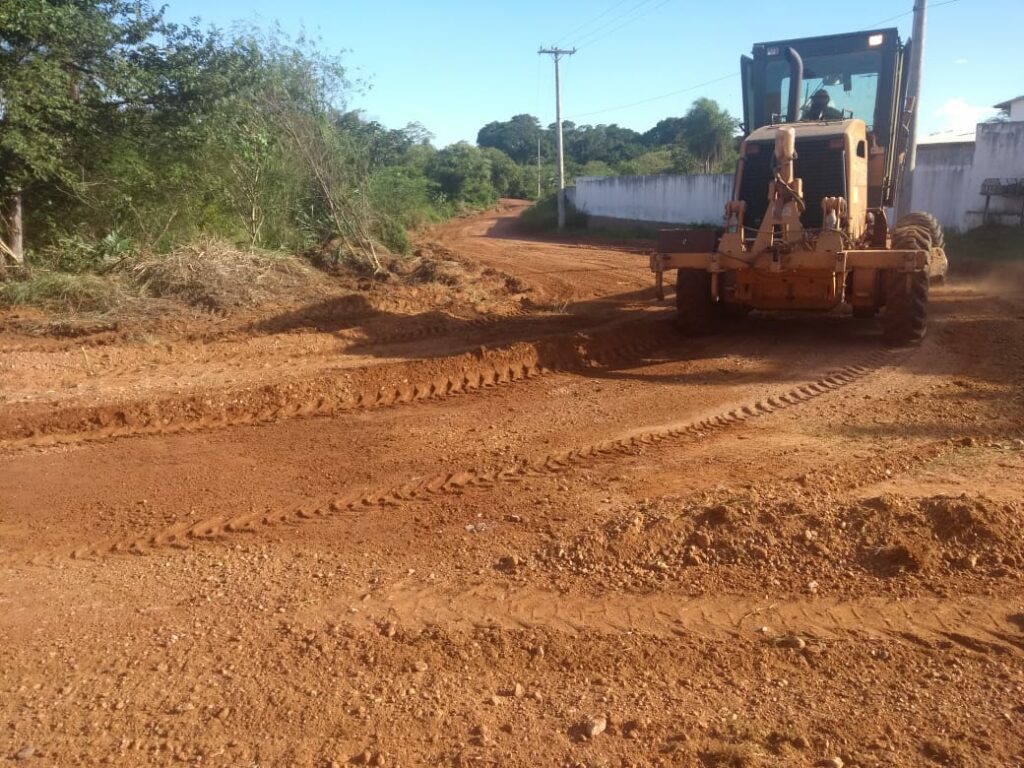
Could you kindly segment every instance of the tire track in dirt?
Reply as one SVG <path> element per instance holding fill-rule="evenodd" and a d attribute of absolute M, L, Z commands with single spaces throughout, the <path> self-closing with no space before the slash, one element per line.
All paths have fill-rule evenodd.
<path fill-rule="evenodd" d="M 455 494 L 468 487 L 487 487 L 517 481 L 530 476 L 555 475 L 572 468 L 589 465 L 608 457 L 629 455 L 649 447 L 703 439 L 732 426 L 802 405 L 852 384 L 900 359 L 899 353 L 878 350 L 861 363 L 843 367 L 818 379 L 699 420 L 662 426 L 633 432 L 621 438 L 548 454 L 532 460 L 522 459 L 494 470 L 472 468 L 439 474 L 400 485 L 339 497 L 319 506 L 305 506 L 273 513 L 253 512 L 230 516 L 215 516 L 196 522 L 179 524 L 150 535 L 77 548 L 70 554 L 77 559 L 124 553 L 142 554 L 168 547 L 187 547 L 193 542 L 245 532 L 252 533 L 274 526 L 321 519 L 340 514 L 403 504 L 442 494 Z"/>
<path fill-rule="evenodd" d="M 455 316 L 441 318 L 428 322 L 419 322 L 412 327 L 389 331 L 368 333 L 362 328 L 352 329 L 364 332 L 364 339 L 352 344 L 361 348 L 382 346 L 426 339 L 457 335 L 468 331 L 485 332 L 498 328 L 508 327 L 509 323 L 524 323 L 534 321 L 540 323 L 549 323 L 556 322 L 564 326 L 581 325 L 595 325 L 595 320 L 599 322 L 603 319 L 599 317 L 557 314 L 541 310 L 530 310 L 525 309 L 504 312 L 500 314 L 471 318 L 462 318 Z"/>
<path fill-rule="evenodd" d="M 515 629 L 552 628 L 569 633 L 635 634 L 663 637 L 696 635 L 711 639 L 725 639 L 753 633 L 767 626 L 766 641 L 794 634 L 807 641 L 898 639 L 932 648 L 957 646 L 973 653 L 1024 656 L 1024 637 L 1009 619 L 1019 611 L 1019 601 L 977 597 L 948 598 L 926 597 L 901 598 L 869 597 L 841 600 L 824 596 L 772 599 L 740 595 L 706 595 L 696 597 L 673 593 L 579 595 L 532 587 L 505 587 L 499 584 L 479 584 L 456 590 L 435 586 L 403 586 L 373 593 L 359 602 L 364 619 L 416 627 L 434 625 Z M 317 610 L 346 616 L 354 598 L 341 598 Z"/>
<path fill-rule="evenodd" d="M 117 405 L 70 408 L 29 416 L 10 415 L 0 420 L 0 439 L 9 447 L 26 447 L 141 435 L 161 435 L 313 416 L 327 416 L 350 410 L 385 407 L 472 392 L 550 373 L 627 364 L 664 345 L 674 331 L 670 320 L 658 319 L 620 324 L 606 329 L 496 347 L 481 346 L 475 353 L 344 370 L 332 375 L 238 391 L 196 393 L 185 397 Z"/>

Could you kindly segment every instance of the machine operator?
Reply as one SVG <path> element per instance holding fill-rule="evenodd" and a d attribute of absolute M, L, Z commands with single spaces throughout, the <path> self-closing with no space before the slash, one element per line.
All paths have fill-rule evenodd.
<path fill-rule="evenodd" d="M 841 111 L 835 108 L 830 105 L 830 94 L 823 88 L 815 92 L 812 97 L 810 105 L 803 110 L 802 120 L 835 120 L 842 119 L 843 115 Z"/>

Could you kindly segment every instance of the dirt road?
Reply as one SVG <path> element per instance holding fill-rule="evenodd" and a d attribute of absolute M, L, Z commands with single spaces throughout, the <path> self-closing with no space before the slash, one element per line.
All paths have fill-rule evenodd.
<path fill-rule="evenodd" d="M 845 317 L 755 316 L 715 337 L 683 341 L 673 331 L 670 308 L 652 301 L 645 256 L 628 250 L 516 240 L 512 206 L 444 226 L 433 235 L 440 248 L 529 288 L 488 315 L 403 311 L 346 319 L 323 308 L 297 315 L 313 322 L 267 324 L 214 339 L 178 335 L 90 344 L 4 336 L 0 425 L 0 756 L 38 765 L 883 766 L 1024 766 L 1024 286 L 1016 276 L 959 278 L 934 291 L 930 336 L 918 350 L 887 350 L 874 324 Z"/>

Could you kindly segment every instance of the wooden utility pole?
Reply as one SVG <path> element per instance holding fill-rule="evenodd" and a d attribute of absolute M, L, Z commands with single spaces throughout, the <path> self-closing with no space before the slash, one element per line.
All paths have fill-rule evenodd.
<path fill-rule="evenodd" d="M 540 134 L 538 134 L 537 141 L 537 199 L 540 200 L 542 193 L 542 184 L 541 179 L 542 175 L 541 154 L 541 139 Z"/>
<path fill-rule="evenodd" d="M 914 9 L 910 70 L 908 74 L 907 103 L 910 109 L 908 124 L 908 135 L 901 193 L 897 203 L 897 219 L 911 212 L 914 177 L 916 165 L 917 140 L 916 135 L 920 103 L 925 37 L 927 0 L 917 0 Z"/>
<path fill-rule="evenodd" d="M 559 63 L 562 56 L 576 54 L 576 49 L 542 48 L 537 52 L 541 55 L 547 54 L 552 56 L 555 64 L 557 145 L 559 180 L 559 186 L 557 198 L 558 210 L 558 230 L 565 230 L 565 183 L 563 137 L 560 100 L 560 72 Z"/>

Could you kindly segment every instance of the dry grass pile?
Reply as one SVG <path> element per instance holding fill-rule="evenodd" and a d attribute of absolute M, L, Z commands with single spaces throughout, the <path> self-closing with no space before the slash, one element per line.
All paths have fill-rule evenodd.
<path fill-rule="evenodd" d="M 146 254 L 135 258 L 129 270 L 134 280 L 146 295 L 163 298 L 175 298 L 193 306 L 217 312 L 226 312 L 234 308 L 255 306 L 269 299 L 284 300 L 297 295 L 308 295 L 324 283 L 325 276 L 295 256 L 269 252 L 242 251 L 228 243 L 211 240 L 177 248 L 166 254 Z"/>
<path fill-rule="evenodd" d="M 447 312 L 460 317 L 493 313 L 520 306 L 530 286 L 506 274 L 464 260 L 440 244 L 430 243 L 407 256 L 381 255 L 385 269 L 374 273 L 337 265 L 326 273 L 309 255 L 239 249 L 229 242 L 209 239 L 178 247 L 167 253 L 131 253 L 97 271 L 68 272 L 39 267 L 0 279 L 0 306 L 27 308 L 28 312 L 5 314 L 0 322 L 32 333 L 73 332 L 123 323 L 163 323 L 180 314 L 209 314 L 214 319 L 299 307 L 315 308 L 330 306 L 328 325 L 373 314 L 418 315 L 429 312 Z M 342 294 L 350 294 L 347 301 L 338 300 Z"/>

